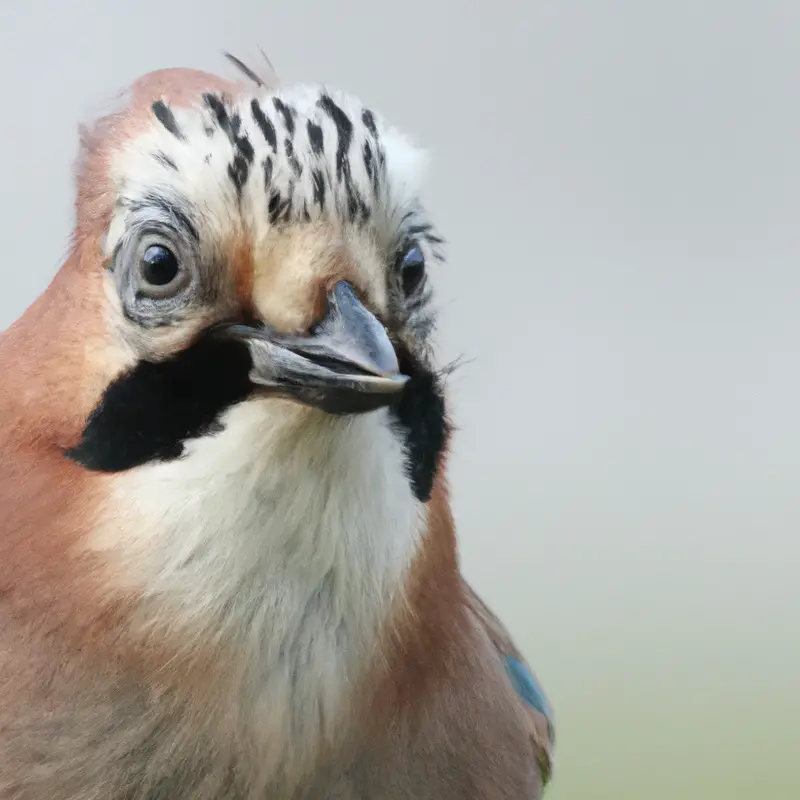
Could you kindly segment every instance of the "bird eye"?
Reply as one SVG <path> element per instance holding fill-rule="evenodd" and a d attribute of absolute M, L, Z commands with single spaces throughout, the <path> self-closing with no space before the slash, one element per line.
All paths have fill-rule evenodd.
<path fill-rule="evenodd" d="M 141 278 L 140 291 L 148 296 L 155 298 L 162 298 L 173 294 L 183 287 L 184 281 L 180 279 L 186 275 L 174 253 L 166 246 L 159 244 L 152 244 L 145 249 L 141 257 L 139 268 L 139 273 Z"/>
<path fill-rule="evenodd" d="M 421 285 L 425 277 L 425 261 L 424 256 L 419 246 L 413 245 L 405 251 L 400 260 L 400 275 L 404 294 L 408 296 L 414 293 Z"/>

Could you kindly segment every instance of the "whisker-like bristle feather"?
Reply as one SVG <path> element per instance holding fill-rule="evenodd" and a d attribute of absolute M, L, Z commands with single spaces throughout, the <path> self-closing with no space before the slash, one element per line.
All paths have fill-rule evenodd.
<path fill-rule="evenodd" d="M 271 73 L 271 80 L 260 75 L 252 68 L 246 64 L 240 58 L 225 50 L 223 54 L 235 67 L 260 88 L 268 89 L 273 88 L 277 85 L 277 74 L 271 62 L 262 49 L 258 49 L 264 59 Z"/>

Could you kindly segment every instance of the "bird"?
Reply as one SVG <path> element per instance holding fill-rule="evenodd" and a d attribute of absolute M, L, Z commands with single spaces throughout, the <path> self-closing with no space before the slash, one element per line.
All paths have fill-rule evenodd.
<path fill-rule="evenodd" d="M 63 262 L 42 293 L 0 337 L 0 800 L 441 800 L 537 798 L 549 787 L 555 742 L 552 710 L 536 676 L 505 627 L 462 575 L 446 470 L 453 431 L 446 374 L 432 342 L 437 320 L 432 273 L 446 258 L 446 244 L 421 199 L 429 157 L 413 140 L 351 94 L 318 84 L 283 84 L 229 56 L 239 69 L 234 78 L 181 66 L 157 69 L 131 82 L 107 112 L 82 127 L 75 171 L 74 230 Z"/>

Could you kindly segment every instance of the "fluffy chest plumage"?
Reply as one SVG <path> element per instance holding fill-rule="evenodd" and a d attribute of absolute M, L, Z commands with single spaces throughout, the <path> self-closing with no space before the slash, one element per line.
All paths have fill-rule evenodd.
<path fill-rule="evenodd" d="M 210 729 L 228 725 L 257 756 L 263 775 L 301 770 L 346 729 L 354 700 L 363 692 L 362 680 L 374 667 L 381 631 L 397 602 L 424 523 L 424 507 L 415 499 L 408 479 L 404 447 L 382 411 L 359 418 L 336 419 L 288 404 L 276 413 L 275 401 L 253 401 L 234 407 L 224 416 L 220 432 L 189 443 L 184 457 L 172 462 L 151 464 L 114 477 L 108 507 L 91 540 L 92 549 L 106 554 L 116 592 L 128 589 L 137 599 L 129 617 L 138 635 L 155 638 L 174 650 L 174 664 L 210 665 L 217 678 L 200 714 Z"/>

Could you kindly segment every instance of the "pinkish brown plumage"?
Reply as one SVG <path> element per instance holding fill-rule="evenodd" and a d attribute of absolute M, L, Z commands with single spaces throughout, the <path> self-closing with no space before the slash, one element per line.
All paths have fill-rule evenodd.
<path fill-rule="evenodd" d="M 52 284 L 0 340 L 0 547 L 0 798 L 11 800 L 173 800 L 500 798 L 539 797 L 552 746 L 547 710 L 509 678 L 507 657 L 525 665 L 505 630 L 461 579 L 445 474 L 448 431 L 443 386 L 429 337 L 435 320 L 425 268 L 442 257 L 442 242 L 419 199 L 422 156 L 406 139 L 353 97 L 316 87 L 257 88 L 189 69 L 154 71 L 132 84 L 120 108 L 82 132 L 73 246 Z"/>

